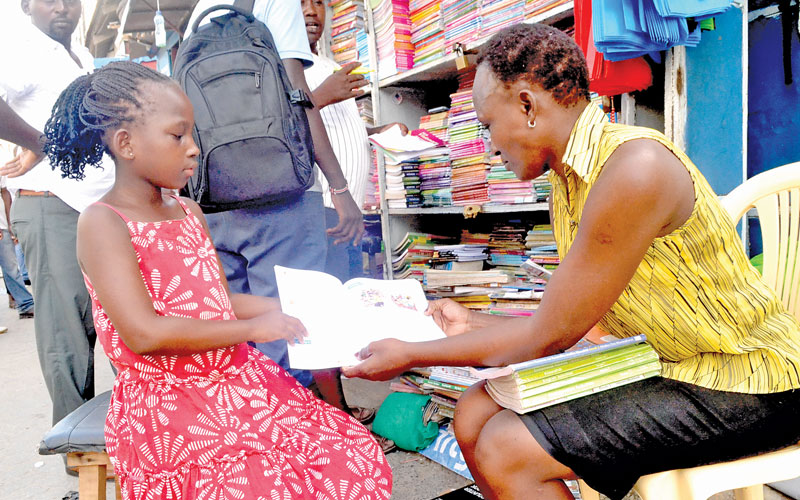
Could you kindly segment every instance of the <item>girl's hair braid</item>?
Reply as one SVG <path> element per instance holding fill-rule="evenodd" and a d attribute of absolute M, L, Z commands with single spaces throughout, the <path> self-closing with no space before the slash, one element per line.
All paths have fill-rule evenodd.
<path fill-rule="evenodd" d="M 565 106 L 570 106 L 589 98 L 589 75 L 586 61 L 579 47 L 569 36 L 555 28 L 540 24 L 519 24 L 501 30 L 491 38 L 479 56 L 477 64 L 486 63 L 498 80 L 508 85 L 520 79 L 542 86 L 545 90 L 550 92 L 555 100 Z"/>
<path fill-rule="evenodd" d="M 85 166 L 89 165 L 99 167 L 104 152 L 111 153 L 102 138 L 105 132 L 133 119 L 136 111 L 142 108 L 140 85 L 146 81 L 161 83 L 173 82 L 166 76 L 136 63 L 124 61 L 110 63 L 91 74 L 82 76 L 71 83 L 60 95 L 53 108 L 52 113 L 44 128 L 45 141 L 44 150 L 54 168 L 60 168 L 64 178 L 83 179 Z"/>

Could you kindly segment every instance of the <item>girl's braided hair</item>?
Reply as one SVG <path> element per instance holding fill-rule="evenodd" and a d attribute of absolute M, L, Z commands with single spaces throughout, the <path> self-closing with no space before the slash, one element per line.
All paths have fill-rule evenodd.
<path fill-rule="evenodd" d="M 144 81 L 159 83 L 173 82 L 167 76 L 133 62 L 124 61 L 111 63 L 90 74 L 81 76 L 70 84 L 60 95 L 53 108 L 52 113 L 44 128 L 45 142 L 44 150 L 54 168 L 61 168 L 63 178 L 84 179 L 84 168 L 88 165 L 99 167 L 104 152 L 111 153 L 103 140 L 104 133 L 134 119 L 136 114 L 142 107 L 140 87 Z"/>
<path fill-rule="evenodd" d="M 558 103 L 565 106 L 571 106 L 589 97 L 589 80 L 587 64 L 583 54 L 574 41 L 566 34 L 555 28 L 539 24 L 519 24 L 501 30 L 491 38 L 479 56 L 477 64 L 486 63 L 496 78 L 507 86 L 521 78 L 533 84 L 538 84 L 551 94 Z"/>

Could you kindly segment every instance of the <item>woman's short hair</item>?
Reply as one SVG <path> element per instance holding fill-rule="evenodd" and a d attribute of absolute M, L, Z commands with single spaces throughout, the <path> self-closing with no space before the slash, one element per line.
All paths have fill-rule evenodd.
<path fill-rule="evenodd" d="M 556 101 L 565 106 L 570 106 L 589 98 L 589 81 L 587 64 L 584 55 L 576 44 L 569 36 L 557 29 L 541 24 L 519 24 L 503 29 L 493 36 L 479 55 L 478 64 L 487 64 L 497 79 L 507 85 L 517 81 L 522 78 L 531 83 L 540 85 L 545 90 L 551 93 Z"/>

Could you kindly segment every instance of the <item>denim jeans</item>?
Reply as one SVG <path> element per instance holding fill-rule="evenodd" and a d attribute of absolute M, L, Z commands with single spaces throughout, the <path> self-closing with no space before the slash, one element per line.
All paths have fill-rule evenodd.
<path fill-rule="evenodd" d="M 255 208 L 243 208 L 206 215 L 211 235 L 224 269 L 232 293 L 244 293 L 268 297 L 278 297 L 274 268 L 275 264 L 298 269 L 324 271 L 326 251 L 325 219 L 321 193 L 307 191 L 303 195 L 281 203 Z M 256 348 L 289 372 L 305 387 L 312 383 L 312 376 L 307 370 L 289 370 L 286 340 L 255 344 Z"/>
<path fill-rule="evenodd" d="M 345 242 L 334 245 L 335 238 L 327 236 L 327 255 L 326 259 L 325 272 L 337 277 L 343 283 L 350 279 L 363 276 L 363 261 L 361 245 L 355 246 L 350 242 Z M 325 207 L 326 228 L 330 229 L 337 226 L 339 221 L 337 212 L 333 209 Z"/>
<path fill-rule="evenodd" d="M 29 276 L 25 262 L 24 253 L 23 253 L 21 245 L 17 243 L 15 246 L 15 250 L 18 266 L 23 279 L 24 280 L 29 280 Z"/>
<path fill-rule="evenodd" d="M 17 311 L 21 313 L 32 310 L 34 305 L 34 300 L 31 294 L 26 288 L 19 268 L 14 244 L 8 230 L 2 230 L 2 239 L 0 239 L 0 268 L 2 269 L 3 277 L 6 287 L 16 303 Z"/>

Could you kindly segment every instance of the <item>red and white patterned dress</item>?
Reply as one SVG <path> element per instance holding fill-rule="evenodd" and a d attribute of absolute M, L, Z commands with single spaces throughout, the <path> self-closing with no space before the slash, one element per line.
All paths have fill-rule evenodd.
<path fill-rule="evenodd" d="M 92 300 L 96 330 L 106 353 L 118 370 L 105 429 L 106 447 L 120 481 L 124 499 L 247 500 L 288 500 L 292 499 L 337 500 L 387 499 L 391 496 L 392 472 L 379 446 L 364 427 L 348 415 L 319 400 L 280 367 L 246 343 L 187 356 L 144 356 L 135 354 L 123 343 L 86 278 Z M 158 314 L 209 320 L 235 320 L 229 298 L 221 282 L 215 249 L 198 218 L 181 202 L 187 216 L 180 220 L 157 222 L 135 222 L 117 212 L 127 225 L 145 284 Z"/>

